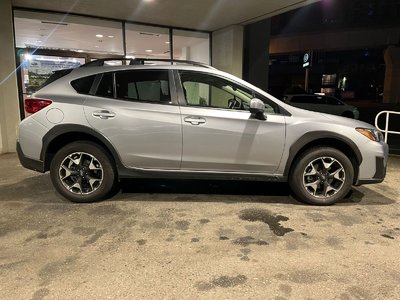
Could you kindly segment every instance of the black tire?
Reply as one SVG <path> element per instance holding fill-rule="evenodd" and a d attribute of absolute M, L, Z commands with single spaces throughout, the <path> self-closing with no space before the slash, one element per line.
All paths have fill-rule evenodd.
<path fill-rule="evenodd" d="M 73 202 L 84 203 L 93 202 L 105 199 L 112 190 L 115 185 L 116 177 L 116 172 L 112 162 L 113 161 L 105 150 L 96 143 L 84 141 L 78 141 L 66 145 L 59 150 L 55 155 L 50 166 L 50 174 L 53 185 L 60 195 Z"/>
<path fill-rule="evenodd" d="M 296 160 L 289 175 L 289 184 L 297 199 L 308 204 L 319 205 L 331 205 L 345 197 L 351 189 L 354 177 L 354 168 L 349 158 L 343 153 L 336 149 L 328 147 L 316 147 L 308 150 L 301 154 Z M 309 175 L 315 173 L 315 175 Z"/>

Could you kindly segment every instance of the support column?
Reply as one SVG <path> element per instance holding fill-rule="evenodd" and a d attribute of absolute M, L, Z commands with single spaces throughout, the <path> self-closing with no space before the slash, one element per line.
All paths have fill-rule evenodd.
<path fill-rule="evenodd" d="M 19 113 L 19 107 L 17 81 L 15 69 L 16 69 L 15 58 L 15 51 L 12 14 L 12 4 L 11 0 L 1 0 L 0 3 L 0 153 L 15 152 L 16 136 L 16 129 L 20 120 Z"/>
<path fill-rule="evenodd" d="M 400 103 L 400 47 L 390 46 L 384 51 L 384 56 L 386 68 L 385 75 L 384 88 L 383 99 L 383 103 Z"/>
<path fill-rule="evenodd" d="M 244 37 L 244 79 L 249 82 L 262 89 L 268 91 L 269 53 L 270 22 L 270 19 L 267 19 L 245 26 Z"/>
<path fill-rule="evenodd" d="M 242 78 L 243 63 L 243 27 L 241 26 L 235 25 L 212 33 L 212 65 L 218 69 L 232 74 L 238 77 Z"/>

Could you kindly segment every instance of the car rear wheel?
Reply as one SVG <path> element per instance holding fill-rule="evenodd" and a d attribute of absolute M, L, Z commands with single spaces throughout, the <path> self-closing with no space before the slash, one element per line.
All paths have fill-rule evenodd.
<path fill-rule="evenodd" d="M 338 150 L 330 147 L 323 147 L 319 148 L 312 148 L 305 152 L 294 162 L 294 166 L 289 176 L 289 183 L 294 194 L 299 200 L 310 204 L 319 205 L 330 205 L 344 198 L 350 191 L 354 176 L 354 170 L 351 162 L 348 157 Z"/>
<path fill-rule="evenodd" d="M 52 182 L 57 191 L 64 197 L 73 202 L 92 202 L 104 199 L 109 195 L 115 183 L 116 173 L 109 156 L 101 147 L 94 143 L 88 142 L 81 141 L 71 143 L 65 146 L 58 151 L 51 162 L 50 171 Z"/>

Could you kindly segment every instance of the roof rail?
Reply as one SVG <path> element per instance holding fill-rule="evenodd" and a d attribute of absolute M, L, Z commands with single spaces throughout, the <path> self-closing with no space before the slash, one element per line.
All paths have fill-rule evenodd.
<path fill-rule="evenodd" d="M 110 58 L 98 59 L 87 63 L 80 66 L 81 67 L 87 67 L 104 66 L 105 62 L 108 61 L 129 61 L 129 65 L 145 65 L 146 62 L 168 62 L 172 64 L 186 64 L 190 65 L 203 67 L 206 68 L 215 69 L 215 68 L 207 64 L 199 62 L 187 60 L 166 59 L 148 58 L 126 58 L 117 57 L 113 58 Z"/>

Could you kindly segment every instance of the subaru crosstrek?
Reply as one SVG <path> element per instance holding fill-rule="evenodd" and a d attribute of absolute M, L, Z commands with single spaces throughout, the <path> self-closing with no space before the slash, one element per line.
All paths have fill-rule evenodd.
<path fill-rule="evenodd" d="M 353 185 L 382 182 L 385 176 L 388 157 L 388 147 L 379 131 L 367 123 L 337 116 L 303 110 L 284 103 L 258 88 L 234 76 L 205 65 L 194 63 L 167 65 L 147 64 L 143 61 L 133 59 L 129 65 L 103 67 L 104 61 L 99 60 L 76 69 L 56 72 L 42 88 L 25 101 L 25 110 L 31 114 L 20 123 L 17 150 L 22 166 L 41 172 L 49 171 L 55 189 L 64 197 L 75 202 L 90 202 L 107 198 L 121 178 L 181 178 L 277 181 L 288 181 L 294 195 L 300 200 L 311 204 L 322 205 L 333 204 L 347 195 Z"/>

